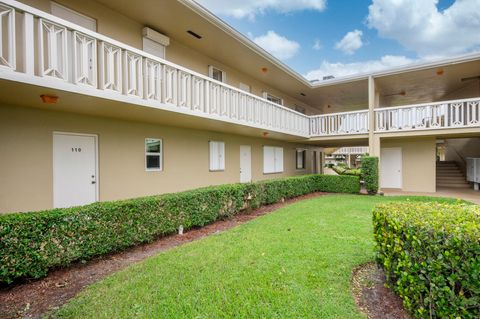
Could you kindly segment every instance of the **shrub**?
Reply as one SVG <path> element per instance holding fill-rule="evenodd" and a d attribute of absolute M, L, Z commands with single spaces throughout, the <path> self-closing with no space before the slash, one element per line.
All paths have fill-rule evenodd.
<path fill-rule="evenodd" d="M 363 180 L 365 184 L 366 189 L 369 194 L 375 194 L 378 192 L 379 184 L 378 158 L 379 157 L 366 156 L 362 156 L 362 168 L 361 170 L 363 174 Z"/>
<path fill-rule="evenodd" d="M 64 209 L 55 209 L 41 212 L 19 213 L 0 215 L 0 283 L 9 283 L 20 278 L 38 278 L 46 275 L 47 271 L 54 267 L 64 266 L 74 261 L 85 260 L 104 254 L 121 250 L 134 245 L 151 241 L 160 236 L 174 233 L 181 224 L 186 229 L 203 226 L 218 219 L 230 217 L 244 210 L 317 191 L 351 193 L 359 193 L 359 183 L 358 178 L 346 176 L 305 175 L 303 176 L 271 180 L 255 183 L 214 186 L 177 193 L 111 202 L 100 202 L 84 206 Z"/>
<path fill-rule="evenodd" d="M 376 260 L 384 268 L 388 283 L 403 300 L 405 306 L 416 318 L 480 318 L 480 207 L 475 205 L 430 203 L 392 203 L 377 206 L 373 213 L 374 235 L 377 253 Z"/>

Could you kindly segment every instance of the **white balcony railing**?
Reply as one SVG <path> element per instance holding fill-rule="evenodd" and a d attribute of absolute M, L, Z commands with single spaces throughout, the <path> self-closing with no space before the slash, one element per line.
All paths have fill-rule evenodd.
<path fill-rule="evenodd" d="M 369 152 L 369 147 L 363 146 L 357 146 L 355 147 L 342 147 L 333 152 L 332 155 L 360 155 L 365 154 Z"/>
<path fill-rule="evenodd" d="M 303 114 L 243 91 L 149 54 L 36 9 L 13 0 L 0 0 L 0 68 L 43 78 L 46 85 L 60 80 L 80 87 L 108 92 L 111 97 L 120 96 L 141 100 L 156 107 L 209 118 L 305 137 L 309 137 L 309 118 Z M 23 57 L 19 64 L 15 61 L 15 56 Z M 33 46 L 37 43 L 37 51 Z"/>
<path fill-rule="evenodd" d="M 389 132 L 419 130 L 480 127 L 480 97 L 473 99 L 467 99 L 414 105 L 410 105 L 398 107 L 388 107 L 375 110 L 376 132 Z"/>
<path fill-rule="evenodd" d="M 363 111 L 336 113 L 313 116 L 310 119 L 310 134 L 313 136 L 328 136 L 354 134 L 363 134 L 368 133 L 369 125 L 368 110 Z"/>

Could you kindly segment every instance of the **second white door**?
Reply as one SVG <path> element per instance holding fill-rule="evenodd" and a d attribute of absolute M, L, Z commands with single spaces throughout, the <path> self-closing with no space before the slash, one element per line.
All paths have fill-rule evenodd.
<path fill-rule="evenodd" d="M 380 165 L 380 188 L 395 188 L 402 189 L 402 148 L 381 148 Z"/>
<path fill-rule="evenodd" d="M 251 146 L 245 145 L 241 145 L 240 148 L 240 182 L 242 183 L 246 183 L 251 182 L 252 178 L 251 169 Z"/>

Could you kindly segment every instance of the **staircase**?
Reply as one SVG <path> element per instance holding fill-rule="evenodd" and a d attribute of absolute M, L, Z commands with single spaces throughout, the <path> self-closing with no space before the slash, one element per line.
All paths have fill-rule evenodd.
<path fill-rule="evenodd" d="M 466 180 L 465 176 L 458 166 L 455 161 L 440 161 L 436 163 L 436 184 L 437 188 L 439 187 L 446 188 L 444 187 L 453 188 L 470 188 L 470 184 Z"/>

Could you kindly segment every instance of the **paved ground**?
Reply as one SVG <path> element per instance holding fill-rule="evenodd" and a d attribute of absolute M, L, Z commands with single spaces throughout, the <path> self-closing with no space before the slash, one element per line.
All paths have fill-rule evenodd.
<path fill-rule="evenodd" d="M 456 198 L 464 199 L 480 205 L 480 191 L 476 191 L 472 189 L 445 188 L 438 188 L 435 193 L 419 192 L 404 192 L 400 190 L 396 189 L 385 189 L 381 190 L 385 193 L 385 196 L 412 195 L 425 196 L 445 197 Z"/>
<path fill-rule="evenodd" d="M 333 169 L 326 167 L 324 169 L 324 174 L 327 175 L 338 175 Z"/>

